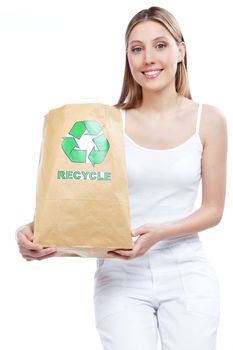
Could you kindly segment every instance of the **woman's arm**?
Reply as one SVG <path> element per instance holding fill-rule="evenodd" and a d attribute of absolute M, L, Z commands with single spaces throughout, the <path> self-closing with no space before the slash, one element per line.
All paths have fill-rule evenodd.
<path fill-rule="evenodd" d="M 213 106 L 205 105 L 205 113 L 203 113 L 203 126 L 205 137 L 205 141 L 202 159 L 202 202 L 201 207 L 189 216 L 170 225 L 165 225 L 161 232 L 162 239 L 166 239 L 182 235 L 188 234 L 207 229 L 218 224 L 222 217 L 225 203 L 226 185 L 227 152 L 227 126 L 226 119 L 222 113 Z"/>
<path fill-rule="evenodd" d="M 186 235 L 197 232 L 202 231 L 218 224 L 222 217 L 224 208 L 226 188 L 227 143 L 227 125 L 225 116 L 216 108 L 212 106 L 206 105 L 203 109 L 202 123 L 202 133 L 204 141 L 204 146 L 202 158 L 202 202 L 201 207 L 190 215 L 182 219 L 170 224 L 156 224 L 148 223 L 137 228 L 132 234 L 134 237 L 140 235 L 131 251 L 118 250 L 114 252 L 122 255 L 127 258 L 142 255 L 154 244 L 159 241 Z"/>

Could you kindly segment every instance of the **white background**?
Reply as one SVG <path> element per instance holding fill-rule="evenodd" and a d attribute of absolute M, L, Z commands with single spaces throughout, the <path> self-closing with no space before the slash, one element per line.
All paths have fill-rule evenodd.
<path fill-rule="evenodd" d="M 17 227 L 32 220 L 35 206 L 35 191 L 38 161 L 42 133 L 43 117 L 49 110 L 70 103 L 97 102 L 112 104 L 117 102 L 122 84 L 124 61 L 124 36 L 127 24 L 133 15 L 143 9 L 152 6 L 161 6 L 172 12 L 180 23 L 188 49 L 188 60 L 191 88 L 194 100 L 215 105 L 224 112 L 228 120 L 229 146 L 228 159 L 232 159 L 232 82 L 233 75 L 232 38 L 230 30 L 231 18 L 230 2 L 226 0 L 218 1 L 137 1 L 125 0 L 121 2 L 106 0 L 91 1 L 53 0 L 7 0 L 0 3 L 0 81 L 1 127 L 0 147 L 1 157 L 1 254 L 1 289 L 0 308 L 1 328 L 0 347 L 6 350 L 16 348 L 13 344 L 17 341 L 17 349 L 31 350 L 66 349 L 101 350 L 101 345 L 95 329 L 93 303 L 93 277 L 95 269 L 95 259 L 67 258 L 49 259 L 45 261 L 26 262 L 19 255 L 14 236 Z M 222 298 L 218 345 L 219 350 L 233 348 L 232 331 L 231 327 L 233 286 L 232 281 L 232 227 L 230 217 L 230 208 L 232 204 L 232 164 L 228 160 L 228 186 L 224 218 L 219 225 L 200 234 L 206 250 L 219 276 Z"/>

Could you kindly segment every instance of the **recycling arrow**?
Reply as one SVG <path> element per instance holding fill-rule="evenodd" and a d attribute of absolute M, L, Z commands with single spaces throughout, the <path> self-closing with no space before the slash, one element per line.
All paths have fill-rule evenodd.
<path fill-rule="evenodd" d="M 88 157 L 92 164 L 99 164 L 103 162 L 110 146 L 109 143 L 104 134 L 101 135 L 94 138 L 93 137 L 93 142 L 94 142 L 97 148 L 97 151 L 94 146 Z"/>
<path fill-rule="evenodd" d="M 79 150 L 75 149 L 75 147 L 80 148 L 74 138 L 70 137 L 64 137 L 62 144 L 62 148 L 70 160 L 74 162 L 85 163 L 86 161 L 86 151 L 84 150 Z"/>
<path fill-rule="evenodd" d="M 101 164 L 104 160 L 110 146 L 109 142 L 106 138 L 104 134 L 100 134 L 102 127 L 97 121 L 80 121 L 75 123 L 69 132 L 69 135 L 63 138 L 62 145 L 61 145 L 63 150 L 69 159 L 73 162 L 82 163 L 86 163 L 87 150 L 80 150 L 79 146 L 76 139 L 81 139 L 85 132 L 88 135 L 94 135 L 92 136 L 99 135 L 91 139 L 95 146 L 94 146 L 89 154 L 88 158 L 94 167 L 95 164 Z"/>

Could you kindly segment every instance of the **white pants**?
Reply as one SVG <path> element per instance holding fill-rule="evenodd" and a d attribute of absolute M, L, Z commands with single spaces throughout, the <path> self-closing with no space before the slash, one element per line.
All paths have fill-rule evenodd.
<path fill-rule="evenodd" d="M 143 256 L 128 260 L 124 260 L 119 258 L 97 259 L 97 269 L 95 275 L 94 302 L 95 308 L 96 329 L 99 334 L 104 350 L 157 350 L 158 331 L 159 333 L 163 350 L 216 350 L 216 338 L 219 319 L 219 286 L 217 276 L 202 247 L 202 244 L 198 236 L 191 239 L 184 239 L 166 247 L 147 251 Z"/>

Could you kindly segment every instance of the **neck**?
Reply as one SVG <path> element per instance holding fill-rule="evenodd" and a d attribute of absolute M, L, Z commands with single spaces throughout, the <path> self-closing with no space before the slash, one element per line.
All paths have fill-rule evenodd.
<path fill-rule="evenodd" d="M 155 118 L 156 114 L 159 118 L 169 117 L 167 116 L 171 113 L 173 115 L 175 114 L 174 113 L 181 104 L 183 102 L 184 98 L 183 96 L 178 95 L 174 88 L 172 89 L 164 89 L 166 90 L 156 92 L 147 90 L 143 90 L 142 93 L 142 103 L 138 110 L 139 111 L 144 114 L 145 112 L 147 116 L 153 115 Z"/>

